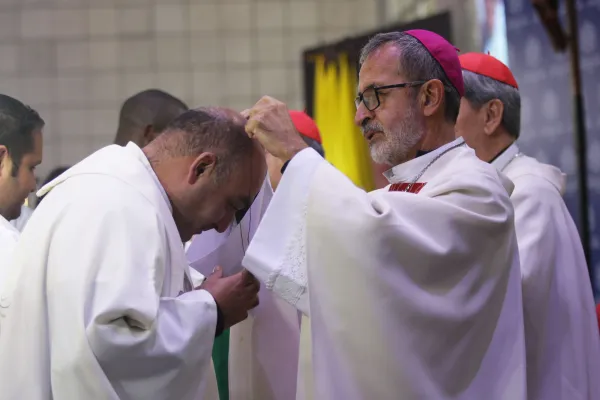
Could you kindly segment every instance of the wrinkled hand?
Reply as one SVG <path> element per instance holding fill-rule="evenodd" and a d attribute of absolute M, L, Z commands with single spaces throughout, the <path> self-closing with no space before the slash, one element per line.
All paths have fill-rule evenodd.
<path fill-rule="evenodd" d="M 264 96 L 250 109 L 241 113 L 248 119 L 246 126 L 246 131 L 249 137 L 257 139 L 269 153 L 285 162 L 292 158 L 294 155 L 308 146 L 301 137 L 295 128 L 285 104 L 269 96 Z"/>
<path fill-rule="evenodd" d="M 219 307 L 223 315 L 225 330 L 247 318 L 249 310 L 255 307 L 259 304 L 258 293 L 260 285 L 257 279 L 248 271 L 244 270 L 234 275 L 227 277 L 222 276 L 223 273 L 221 268 L 217 267 L 213 273 L 203 282 L 200 288 L 210 293 Z"/>

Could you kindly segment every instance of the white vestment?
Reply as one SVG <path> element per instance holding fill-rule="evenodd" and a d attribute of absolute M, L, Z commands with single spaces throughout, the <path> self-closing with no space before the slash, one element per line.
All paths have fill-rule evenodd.
<path fill-rule="evenodd" d="M 25 205 L 24 205 L 22 206 L 21 207 L 21 212 L 20 216 L 16 219 L 10 221 L 11 225 L 12 225 L 20 232 L 22 232 L 26 225 L 29 219 L 33 213 L 33 209 Z"/>
<path fill-rule="evenodd" d="M 515 211 L 515 226 L 520 255 L 521 265 L 526 346 L 527 352 L 528 400 L 583 400 L 600 398 L 600 339 L 593 295 L 585 258 L 580 239 L 576 227 L 562 198 L 567 178 L 557 167 L 540 163 L 536 159 L 519 154 L 518 145 L 514 144 L 491 163 L 513 181 L 515 188 L 511 197 Z"/>
<path fill-rule="evenodd" d="M 306 349 L 307 341 L 301 341 L 300 358 L 310 356 L 312 374 L 298 383 L 298 398 L 325 400 L 416 399 L 498 399 L 522 400 L 526 398 L 525 354 L 519 265 L 512 206 L 508 197 L 513 185 L 491 166 L 478 160 L 471 149 L 461 146 L 447 152 L 426 169 L 419 182 L 426 183 L 417 194 L 384 189 L 365 193 L 311 149 L 304 149 L 291 160 L 246 254 L 242 264 L 271 289 L 310 317 L 311 349 Z M 439 149 L 393 168 L 387 175 L 392 183 L 409 182 L 446 150 L 461 143 L 462 138 Z"/>
<path fill-rule="evenodd" d="M 15 247 L 17 245 L 19 238 L 19 231 L 10 222 L 0 215 L 0 288 L 1 288 L 11 264 L 12 255 Z M 0 300 L 0 307 L 3 306 Z M 0 308 L 0 313 L 2 313 L 2 309 Z"/>
<path fill-rule="evenodd" d="M 14 260 L 2 294 L 3 314 L 0 323 L 0 399 L 56 399 L 65 400 L 96 399 L 199 399 L 205 389 L 217 319 L 216 305 L 211 295 L 203 290 L 191 290 L 189 271 L 181 239 L 172 216 L 170 202 L 144 154 L 131 142 L 127 147 L 109 146 L 93 154 L 44 187 L 39 194 L 52 190 L 32 216 L 14 252 Z"/>
<path fill-rule="evenodd" d="M 229 352 L 229 400 L 285 400 L 294 398 L 296 390 L 300 326 L 298 311 L 292 306 L 262 286 L 259 294 L 260 304 L 257 308 L 250 310 L 248 318 L 230 329 Z M 191 266 L 204 275 L 209 275 L 217 264 L 223 267 L 224 275 L 235 274 L 241 270 L 241 261 L 273 194 L 269 181 L 266 179 L 261 190 L 248 211 L 238 225 L 233 226 L 222 235 L 214 230 L 195 236 L 187 251 L 187 256 Z"/>

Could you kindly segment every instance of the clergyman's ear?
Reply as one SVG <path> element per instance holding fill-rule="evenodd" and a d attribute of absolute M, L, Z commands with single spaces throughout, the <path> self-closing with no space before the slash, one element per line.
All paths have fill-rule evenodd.
<path fill-rule="evenodd" d="M 442 103 L 444 88 L 443 84 L 440 80 L 434 79 L 423 84 L 422 93 L 422 106 L 423 112 L 425 116 L 430 116 L 434 114 L 440 107 Z"/>
<path fill-rule="evenodd" d="M 8 151 L 5 145 L 0 145 L 0 176 L 7 162 L 8 162 Z"/>
<path fill-rule="evenodd" d="M 208 152 L 204 152 L 194 159 L 193 163 L 190 166 L 188 173 L 188 184 L 194 184 L 200 177 L 210 176 L 214 173 L 217 159 L 215 154 Z"/>
<path fill-rule="evenodd" d="M 504 106 L 502 102 L 498 99 L 493 99 L 484 105 L 486 111 L 485 116 L 484 133 L 487 135 L 491 135 L 495 133 L 498 128 L 501 124 L 504 110 Z"/>

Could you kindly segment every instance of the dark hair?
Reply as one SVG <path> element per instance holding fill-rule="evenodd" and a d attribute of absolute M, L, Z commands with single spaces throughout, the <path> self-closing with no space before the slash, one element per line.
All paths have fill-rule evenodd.
<path fill-rule="evenodd" d="M 9 155 L 13 162 L 12 176 L 16 176 L 24 155 L 33 151 L 34 147 L 33 133 L 38 130 L 42 129 L 45 123 L 37 112 L 19 101 L 9 96 L 0 94 L 0 145 L 5 146 Z"/>
<path fill-rule="evenodd" d="M 161 135 L 156 140 L 162 152 L 172 157 L 195 156 L 207 151 L 214 153 L 217 158 L 214 175 L 218 178 L 227 175 L 232 168 L 238 163 L 240 159 L 251 154 L 254 144 L 253 140 L 249 138 L 245 131 L 246 120 L 239 114 L 222 108 L 210 107 L 189 110 L 179 116 L 169 123 Z"/>
<path fill-rule="evenodd" d="M 313 139 L 305 136 L 301 135 L 302 138 L 305 142 L 308 145 L 316 151 L 323 157 L 325 157 L 325 154 L 323 146 L 320 143 Z"/>
<path fill-rule="evenodd" d="M 115 144 L 126 145 L 134 136 L 136 130 L 144 128 L 149 125 L 153 126 L 154 131 L 159 132 L 163 131 L 172 120 L 187 110 L 188 106 L 181 100 L 161 90 L 155 89 L 149 89 L 136 94 L 127 99 L 123 104 L 120 112 L 119 121 L 119 125 L 115 139 Z"/>
<path fill-rule="evenodd" d="M 412 36 L 403 32 L 390 32 L 377 34 L 362 48 L 359 63 L 361 67 L 371 53 L 380 47 L 388 43 L 392 43 L 400 50 L 399 65 L 399 72 L 403 73 L 409 81 L 425 81 L 434 79 L 438 79 L 443 83 L 445 90 L 445 105 L 444 114 L 447 121 L 455 123 L 459 112 L 460 102 L 460 95 L 448 78 L 439 63 L 419 40 Z M 416 96 L 419 87 L 411 88 Z"/>
<path fill-rule="evenodd" d="M 72 168 L 69 166 L 61 166 L 54 168 L 46 177 L 42 185 L 45 185 L 64 173 L 65 172 L 70 168 Z"/>
<path fill-rule="evenodd" d="M 507 84 L 506 84 L 485 76 L 468 71 L 463 70 L 463 77 L 465 89 L 465 97 L 470 104 L 476 109 L 480 109 L 484 104 L 494 99 L 498 99 L 503 103 L 504 107 L 501 124 L 512 137 L 518 139 L 520 132 L 520 124 L 521 102 L 519 90 Z"/>

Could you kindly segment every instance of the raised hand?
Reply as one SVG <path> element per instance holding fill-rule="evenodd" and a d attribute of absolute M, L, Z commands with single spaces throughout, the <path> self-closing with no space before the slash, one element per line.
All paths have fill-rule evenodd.
<path fill-rule="evenodd" d="M 264 96 L 250 109 L 241 113 L 248 119 L 246 126 L 246 131 L 251 138 L 256 138 L 269 153 L 285 162 L 290 159 L 298 152 L 308 147 L 295 128 L 285 104 L 269 96 Z"/>

